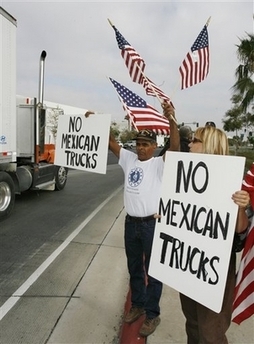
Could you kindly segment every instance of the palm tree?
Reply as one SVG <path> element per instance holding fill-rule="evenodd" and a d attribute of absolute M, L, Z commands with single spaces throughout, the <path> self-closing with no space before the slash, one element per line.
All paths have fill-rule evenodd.
<path fill-rule="evenodd" d="M 235 74 L 237 80 L 233 87 L 233 90 L 242 97 L 242 101 L 240 105 L 244 113 L 246 113 L 249 106 L 253 106 L 254 94 L 254 83 L 253 79 L 254 71 L 254 34 L 247 34 L 248 38 L 240 39 L 240 44 L 236 46 L 238 47 L 237 54 L 240 64 L 237 68 Z"/>
<path fill-rule="evenodd" d="M 231 109 L 227 111 L 222 121 L 224 125 L 223 124 L 223 129 L 228 132 L 232 131 L 236 131 L 236 135 L 237 135 L 237 131 L 241 129 L 244 123 L 244 118 L 246 117 L 242 115 L 242 108 L 239 104 L 241 103 L 242 99 L 242 97 L 238 94 L 239 95 L 234 94 L 231 98 L 233 105 Z"/>

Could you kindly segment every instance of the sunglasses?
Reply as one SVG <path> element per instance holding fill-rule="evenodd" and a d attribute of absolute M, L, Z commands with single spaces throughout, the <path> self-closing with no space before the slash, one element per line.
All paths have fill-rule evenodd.
<path fill-rule="evenodd" d="M 199 138 L 194 137 L 190 142 L 194 144 L 197 143 L 202 143 L 202 140 L 198 139 Z"/>

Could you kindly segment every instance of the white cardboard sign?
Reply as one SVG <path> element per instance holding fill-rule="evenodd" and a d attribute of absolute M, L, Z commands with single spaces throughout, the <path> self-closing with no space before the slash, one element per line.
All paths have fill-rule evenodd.
<path fill-rule="evenodd" d="M 108 152 L 109 134 L 111 119 L 111 115 L 103 114 L 93 114 L 87 118 L 84 116 L 71 116 L 67 115 L 59 116 L 58 123 L 57 137 L 56 141 L 55 164 L 60 166 L 64 166 L 70 168 L 105 174 L 106 173 Z"/>
<path fill-rule="evenodd" d="M 156 225 L 149 271 L 150 275 L 189 297 L 218 313 L 221 310 L 235 227 L 238 208 L 231 198 L 234 192 L 241 189 L 245 161 L 245 157 L 226 156 L 173 152 L 167 152 L 164 170 L 160 202 L 158 212 L 161 216 Z"/>

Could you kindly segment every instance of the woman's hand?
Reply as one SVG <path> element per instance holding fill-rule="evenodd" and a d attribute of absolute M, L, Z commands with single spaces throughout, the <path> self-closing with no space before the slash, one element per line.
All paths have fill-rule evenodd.
<path fill-rule="evenodd" d="M 234 201 L 234 203 L 238 205 L 238 212 L 235 230 L 238 233 L 244 232 L 248 227 L 249 226 L 249 222 L 248 217 L 246 211 L 246 207 L 249 205 L 250 199 L 249 193 L 246 191 L 243 190 L 235 192 L 232 196 L 232 200 Z"/>
<path fill-rule="evenodd" d="M 236 205 L 237 204 L 240 208 L 244 208 L 244 209 L 248 206 L 250 201 L 250 197 L 248 192 L 243 190 L 241 190 L 236 192 L 232 195 L 232 199 Z"/>

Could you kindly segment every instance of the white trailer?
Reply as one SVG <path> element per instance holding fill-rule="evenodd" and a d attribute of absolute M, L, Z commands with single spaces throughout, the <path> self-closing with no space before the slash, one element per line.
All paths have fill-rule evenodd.
<path fill-rule="evenodd" d="M 15 201 L 15 194 L 21 193 L 27 190 L 40 190 L 38 189 L 62 190 L 65 186 L 67 179 L 68 170 L 64 167 L 54 165 L 54 155 L 55 147 L 54 142 L 48 142 L 47 136 L 46 123 L 47 110 L 43 100 L 44 76 L 44 71 L 46 52 L 42 51 L 40 58 L 40 70 L 39 91 L 38 100 L 35 98 L 16 96 L 16 32 L 17 24 L 16 20 L 0 6 L 0 48 L 1 52 L 0 59 L 0 220 L 10 215 L 13 209 Z"/>

